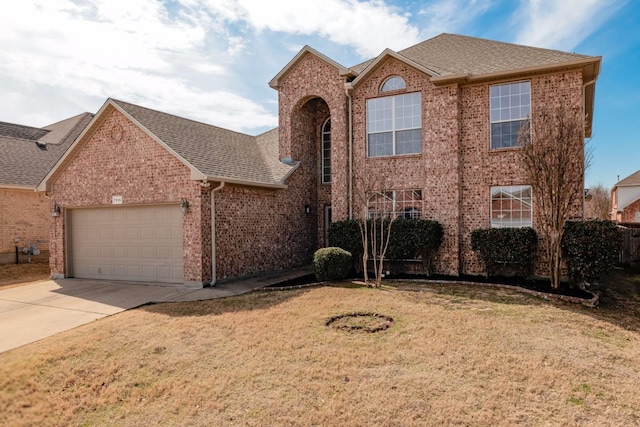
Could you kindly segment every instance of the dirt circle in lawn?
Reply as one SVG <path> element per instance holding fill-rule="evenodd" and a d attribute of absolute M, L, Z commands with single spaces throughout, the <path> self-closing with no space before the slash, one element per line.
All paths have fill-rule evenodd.
<path fill-rule="evenodd" d="M 325 325 L 338 330 L 350 332 L 363 332 L 374 333 L 384 331 L 391 327 L 394 320 L 392 317 L 370 312 L 356 312 L 354 313 L 350 313 L 338 315 L 330 318 L 326 321 Z"/>

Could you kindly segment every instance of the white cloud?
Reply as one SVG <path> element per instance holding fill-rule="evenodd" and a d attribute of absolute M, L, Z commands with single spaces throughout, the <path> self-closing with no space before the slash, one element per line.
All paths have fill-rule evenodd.
<path fill-rule="evenodd" d="M 427 18 L 425 29 L 421 35 L 426 38 L 446 32 L 449 33 L 455 33 L 462 30 L 479 16 L 491 8 L 493 2 L 485 0 L 438 0 L 423 7 L 418 14 Z"/>
<path fill-rule="evenodd" d="M 384 1 L 377 0 L 367 1 L 345 0 L 281 0 L 275 1 L 253 0 L 203 0 L 203 4 L 213 13 L 233 22 L 244 22 L 259 32 L 267 30 L 300 35 L 317 35 L 338 44 L 354 47 L 358 54 L 367 58 L 377 55 L 386 48 L 401 49 L 417 43 L 419 39 L 419 30 L 409 24 L 408 16 L 397 13 L 396 9 L 386 5 Z"/>
<path fill-rule="evenodd" d="M 240 50 L 244 40 L 199 23 L 203 22 L 197 10 L 168 11 L 163 2 L 156 0 L 129 0 L 125 2 L 106 0 L 36 0 L 16 2 L 0 16 L 0 43 L 3 47 L 3 59 L 0 63 L 0 92 L 5 100 L 13 99 L 13 107 L 20 107 L 20 111 L 7 112 L 0 120 L 36 125 L 42 125 L 64 118 L 55 115 L 60 110 L 66 111 L 79 99 L 105 100 L 109 96 L 235 129 L 247 129 L 259 126 L 275 126 L 278 118 L 253 101 L 228 93 L 228 80 L 234 78 L 229 68 L 229 52 Z M 17 93 L 29 93 L 31 112 L 23 97 L 15 98 Z M 51 102 L 47 105 L 36 102 L 37 98 Z M 25 122 L 39 117 L 42 122 Z"/>
<path fill-rule="evenodd" d="M 614 0 L 526 0 L 520 7 L 515 16 L 515 26 L 521 28 L 514 42 L 521 44 L 571 51 L 615 13 L 625 3 Z"/>

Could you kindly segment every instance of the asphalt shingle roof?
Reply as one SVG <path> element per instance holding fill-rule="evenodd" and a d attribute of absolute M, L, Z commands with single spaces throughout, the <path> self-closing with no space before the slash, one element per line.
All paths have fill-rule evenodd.
<path fill-rule="evenodd" d="M 615 185 L 616 187 L 621 186 L 640 186 L 640 170 L 639 170 L 634 173 L 618 182 Z"/>
<path fill-rule="evenodd" d="M 36 187 L 61 157 L 90 121 L 93 116 L 89 113 L 83 113 L 65 120 L 52 124 L 43 128 L 37 128 L 7 123 L 0 123 L 0 185 Z"/>
<path fill-rule="evenodd" d="M 553 50 L 520 45 L 454 34 L 444 33 L 398 52 L 401 55 L 423 66 L 432 70 L 440 76 L 454 75 L 467 73 L 473 76 L 510 71 L 532 67 L 556 64 L 584 59 L 595 58 L 590 56 Z M 363 71 L 374 59 L 350 67 L 357 74 Z"/>
<path fill-rule="evenodd" d="M 281 163 L 278 159 L 278 139 L 277 128 L 256 137 L 191 120 L 114 99 L 112 101 L 204 175 L 240 181 L 271 185 L 283 184 L 283 180 L 291 170 L 292 166 Z"/>

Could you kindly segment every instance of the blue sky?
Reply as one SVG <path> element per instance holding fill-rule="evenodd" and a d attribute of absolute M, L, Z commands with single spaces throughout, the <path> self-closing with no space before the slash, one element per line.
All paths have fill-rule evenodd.
<path fill-rule="evenodd" d="M 39 127 L 85 111 L 96 112 L 109 96 L 226 128 L 255 134 L 277 126 L 277 93 L 266 85 L 306 43 L 345 66 L 354 65 L 377 55 L 386 48 L 399 50 L 444 32 L 455 33 L 603 57 L 602 70 L 597 83 L 593 135 L 590 144 L 595 155 L 587 176 L 587 186 L 601 183 L 610 188 L 619 175 L 621 179 L 640 169 L 640 141 L 635 128 L 640 122 L 640 2 L 629 0 L 443 0 L 428 1 L 384 0 L 59 0 L 23 0 L 4 7 L 0 21 L 0 120 Z"/>

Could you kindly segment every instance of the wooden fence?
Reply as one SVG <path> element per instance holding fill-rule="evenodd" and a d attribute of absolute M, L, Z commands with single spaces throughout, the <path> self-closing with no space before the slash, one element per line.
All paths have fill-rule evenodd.
<path fill-rule="evenodd" d="M 640 261 L 640 228 L 623 228 L 622 230 L 623 238 L 619 255 L 619 260 L 621 263 L 636 262 Z"/>

